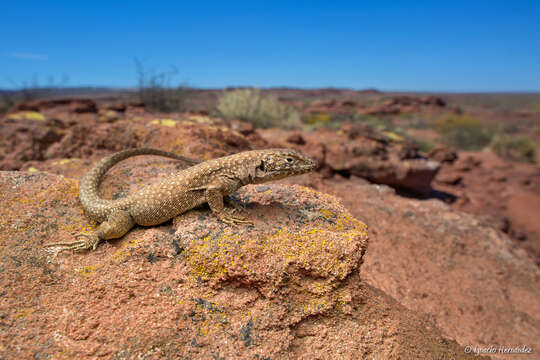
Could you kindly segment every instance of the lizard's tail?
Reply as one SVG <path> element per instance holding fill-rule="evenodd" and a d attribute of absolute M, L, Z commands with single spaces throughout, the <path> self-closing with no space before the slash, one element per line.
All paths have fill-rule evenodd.
<path fill-rule="evenodd" d="M 184 157 L 173 153 L 155 149 L 147 148 L 135 148 L 121 151 L 105 157 L 100 160 L 81 180 L 79 192 L 79 198 L 84 209 L 89 213 L 90 217 L 98 221 L 103 221 L 106 216 L 104 212 L 115 200 L 108 200 L 100 198 L 98 190 L 102 176 L 112 167 L 119 162 L 127 158 L 139 155 L 155 155 L 162 156 L 184 161 L 193 164 L 201 163 L 201 160 Z"/>

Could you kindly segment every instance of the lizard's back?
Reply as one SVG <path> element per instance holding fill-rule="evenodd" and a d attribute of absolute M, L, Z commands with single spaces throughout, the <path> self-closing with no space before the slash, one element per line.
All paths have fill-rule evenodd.
<path fill-rule="evenodd" d="M 105 221 L 110 213 L 118 209 L 129 209 L 132 203 L 132 195 L 125 198 L 114 200 L 103 199 L 99 195 L 99 186 L 102 176 L 113 166 L 117 163 L 129 157 L 140 155 L 158 155 L 185 161 L 194 164 L 199 164 L 200 160 L 191 159 L 172 153 L 154 149 L 143 148 L 125 150 L 105 157 L 93 166 L 89 172 L 85 175 L 81 181 L 79 192 L 79 197 L 83 207 L 91 218 L 99 222 Z"/>
<path fill-rule="evenodd" d="M 172 218 L 186 211 L 205 203 L 204 190 L 190 190 L 199 187 L 203 187 L 212 181 L 212 175 L 216 173 L 217 167 L 214 161 L 209 161 L 180 171 L 166 178 L 151 184 L 128 196 L 125 200 L 124 208 L 129 212 L 135 222 L 140 225 L 150 226 L 159 224 Z"/>

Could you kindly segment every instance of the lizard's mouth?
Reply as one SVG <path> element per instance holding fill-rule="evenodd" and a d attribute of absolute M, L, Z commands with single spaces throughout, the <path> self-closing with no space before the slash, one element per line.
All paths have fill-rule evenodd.
<path fill-rule="evenodd" d="M 318 163 L 314 160 L 309 158 L 305 158 L 305 163 L 300 165 L 299 168 L 299 172 L 303 174 L 303 173 L 307 173 L 312 171 L 316 168 L 317 164 Z"/>
<path fill-rule="evenodd" d="M 284 176 L 299 175 L 311 172 L 315 169 L 317 164 L 316 161 L 311 159 L 307 158 L 304 163 L 300 164 L 293 168 L 287 167 L 285 167 L 275 172 L 275 175 L 279 176 L 282 175 Z"/>

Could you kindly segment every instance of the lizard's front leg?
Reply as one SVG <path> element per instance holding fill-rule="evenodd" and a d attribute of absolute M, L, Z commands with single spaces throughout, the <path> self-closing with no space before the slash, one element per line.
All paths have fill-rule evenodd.
<path fill-rule="evenodd" d="M 127 211 L 119 210 L 110 214 L 105 222 L 101 223 L 96 232 L 87 234 L 85 233 L 80 233 L 75 235 L 76 238 L 83 238 L 72 242 L 63 242 L 48 244 L 44 246 L 48 247 L 59 246 L 61 247 L 58 253 L 68 250 L 81 251 L 90 249 L 95 250 L 100 242 L 103 240 L 119 238 L 128 232 L 135 224 L 132 218 Z"/>
<path fill-rule="evenodd" d="M 241 223 L 254 225 L 252 221 L 246 220 L 239 217 L 235 217 L 229 214 L 225 211 L 224 206 L 223 194 L 219 189 L 215 188 L 207 188 L 205 191 L 206 200 L 211 210 L 219 219 L 225 223 L 232 225 Z"/>

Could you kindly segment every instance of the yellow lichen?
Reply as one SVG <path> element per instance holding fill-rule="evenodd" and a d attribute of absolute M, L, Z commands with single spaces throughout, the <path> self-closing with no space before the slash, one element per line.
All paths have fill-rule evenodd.
<path fill-rule="evenodd" d="M 347 259 L 342 259 L 342 249 L 347 243 L 359 237 L 363 238 L 367 237 L 365 225 L 347 214 L 337 215 L 328 210 L 326 216 L 333 216 L 334 222 L 323 227 L 310 228 L 294 233 L 286 229 L 280 229 L 262 239 L 258 238 L 241 241 L 240 237 L 228 229 L 215 238 L 207 236 L 186 251 L 186 259 L 190 265 L 194 276 L 206 280 L 217 280 L 224 279 L 228 272 L 240 268 L 247 270 L 245 263 L 245 258 L 254 255 L 264 257 L 274 257 L 282 260 L 281 268 L 286 268 L 289 263 L 297 263 L 305 267 L 310 267 L 316 259 L 318 272 L 344 278 L 351 269 Z M 335 241 L 328 241 L 329 237 L 336 236 Z M 314 288 L 314 292 L 323 291 Z"/>
<path fill-rule="evenodd" d="M 18 318 L 24 318 L 31 314 L 35 312 L 35 309 L 29 308 L 23 308 L 21 309 L 20 309 L 16 316 Z"/>
<path fill-rule="evenodd" d="M 87 278 L 92 274 L 95 272 L 95 266 L 88 266 L 86 267 L 80 268 L 78 269 L 74 269 L 75 273 L 76 273 L 83 276 Z"/>
<path fill-rule="evenodd" d="M 208 116 L 202 115 L 191 115 L 189 118 L 189 120 L 191 120 L 197 123 L 204 123 L 202 124 L 212 123 L 212 121 Z"/>
<path fill-rule="evenodd" d="M 72 162 L 76 162 L 80 160 L 80 159 L 75 158 L 71 158 L 69 159 L 64 159 L 57 161 L 52 162 L 52 165 L 64 165 Z"/>
<path fill-rule="evenodd" d="M 170 127 L 175 127 L 177 123 L 177 121 L 172 119 L 157 119 L 150 122 L 153 124 Z"/>
<path fill-rule="evenodd" d="M 9 119 L 18 120 L 26 119 L 31 120 L 44 121 L 46 117 L 42 114 L 38 112 L 32 111 L 25 111 L 23 112 L 14 113 L 9 115 L 8 116 Z"/>
<path fill-rule="evenodd" d="M 124 261 L 127 255 L 126 254 L 124 250 L 131 248 L 137 245 L 138 241 L 135 239 L 131 239 L 133 240 L 128 241 L 124 248 L 117 251 L 113 255 L 111 259 L 111 262 L 119 264 L 120 263 Z"/>
<path fill-rule="evenodd" d="M 400 135 L 393 132 L 385 131 L 382 132 L 382 133 L 390 138 L 390 139 L 398 141 L 403 141 L 404 139 L 404 137 Z"/>

